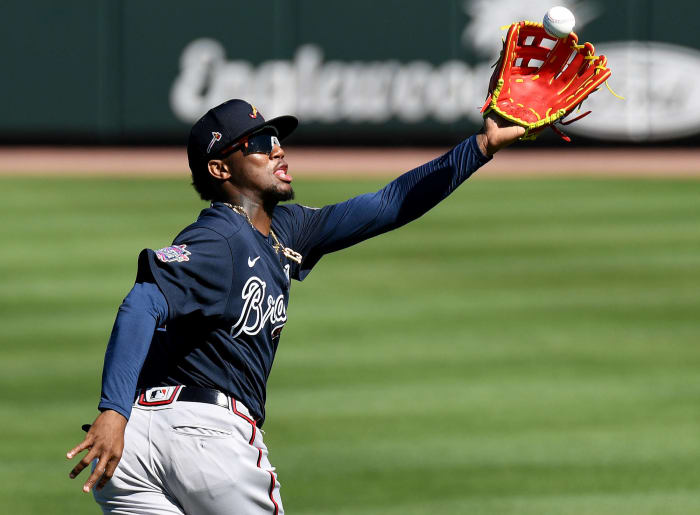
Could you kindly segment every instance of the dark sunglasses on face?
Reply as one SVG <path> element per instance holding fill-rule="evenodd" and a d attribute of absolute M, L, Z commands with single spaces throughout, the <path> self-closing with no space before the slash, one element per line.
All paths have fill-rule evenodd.
<path fill-rule="evenodd" d="M 222 155 L 229 155 L 239 149 L 242 151 L 243 155 L 249 155 L 255 153 L 270 154 L 272 151 L 275 145 L 281 146 L 275 131 L 271 130 L 263 130 L 263 131 L 247 136 L 222 152 Z"/>

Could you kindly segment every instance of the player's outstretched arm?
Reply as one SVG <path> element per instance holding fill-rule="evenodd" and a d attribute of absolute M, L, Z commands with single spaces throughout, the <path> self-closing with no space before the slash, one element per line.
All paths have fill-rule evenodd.
<path fill-rule="evenodd" d="M 490 157 L 501 149 L 511 144 L 520 138 L 525 132 L 524 128 L 511 122 L 506 120 L 495 113 L 491 112 L 485 117 L 482 129 L 477 136 L 477 144 L 484 155 Z"/>
<path fill-rule="evenodd" d="M 70 478 L 73 479 L 95 459 L 99 459 L 97 465 L 83 486 L 83 491 L 88 493 L 97 482 L 97 489 L 101 489 L 111 478 L 121 458 L 124 445 L 124 435 L 127 419 L 121 414 L 112 410 L 105 410 L 95 419 L 83 441 L 67 453 L 67 458 L 71 459 L 88 448 L 88 452 L 70 472 Z"/>
<path fill-rule="evenodd" d="M 478 169 L 489 161 L 494 153 L 519 139 L 524 133 L 525 129 L 510 122 L 493 113 L 489 113 L 480 132 L 464 141 L 442 156 L 402 175 L 377 192 L 366 194 L 316 210 L 299 206 L 277 206 L 279 225 L 274 229 L 283 235 L 296 235 L 296 241 L 289 237 L 292 247 L 304 256 L 297 278 L 303 279 L 322 255 L 348 247 L 366 239 L 399 227 L 421 216 L 445 198 Z"/>

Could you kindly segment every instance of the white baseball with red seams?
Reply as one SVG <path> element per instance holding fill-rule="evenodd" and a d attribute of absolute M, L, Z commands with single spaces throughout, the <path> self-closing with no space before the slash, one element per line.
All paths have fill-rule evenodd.
<path fill-rule="evenodd" d="M 565 38 L 572 32 L 575 25 L 575 18 L 573 14 L 568 8 L 561 6 L 554 6 L 545 13 L 543 20 L 544 29 L 549 34 L 557 38 Z"/>

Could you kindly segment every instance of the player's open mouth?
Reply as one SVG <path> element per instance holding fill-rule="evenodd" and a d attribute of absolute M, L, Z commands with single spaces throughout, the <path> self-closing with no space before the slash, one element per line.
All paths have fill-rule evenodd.
<path fill-rule="evenodd" d="M 290 183 L 292 182 L 292 178 L 291 176 L 287 174 L 287 169 L 286 165 L 275 170 L 274 175 L 281 180 L 285 182 Z"/>

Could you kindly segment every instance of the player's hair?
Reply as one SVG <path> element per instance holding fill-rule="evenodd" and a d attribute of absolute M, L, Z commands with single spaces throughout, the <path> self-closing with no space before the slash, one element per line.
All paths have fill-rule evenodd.
<path fill-rule="evenodd" d="M 205 170 L 201 170 L 197 173 L 192 173 L 192 185 L 199 195 L 202 200 L 209 201 L 214 201 L 218 195 L 219 191 L 217 179 L 211 176 L 206 169 Z"/>
<path fill-rule="evenodd" d="M 209 201 L 221 201 L 225 200 L 221 189 L 221 185 L 224 181 L 216 178 L 211 175 L 208 170 L 208 163 L 196 168 L 196 174 L 193 170 L 192 177 L 193 181 L 192 184 L 194 188 L 200 196 L 202 200 Z M 227 156 L 222 159 L 225 161 L 231 159 L 231 156 Z"/>

